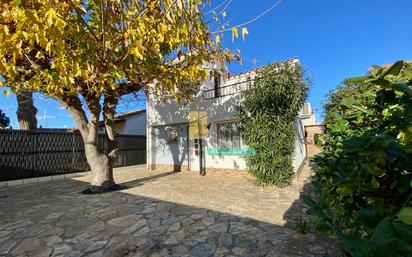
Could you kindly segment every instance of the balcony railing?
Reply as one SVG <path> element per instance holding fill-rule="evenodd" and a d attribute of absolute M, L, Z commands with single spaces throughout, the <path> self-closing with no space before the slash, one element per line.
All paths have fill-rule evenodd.
<path fill-rule="evenodd" d="M 226 84 L 222 86 L 212 89 L 204 90 L 203 95 L 206 100 L 208 99 L 212 99 L 216 98 L 221 97 L 238 94 L 239 93 L 248 89 L 252 80 L 248 80 L 244 81 L 231 84 Z"/>

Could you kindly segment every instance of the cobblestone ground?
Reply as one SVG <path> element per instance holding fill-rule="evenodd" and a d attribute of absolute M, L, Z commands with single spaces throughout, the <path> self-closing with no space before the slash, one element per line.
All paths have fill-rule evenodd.
<path fill-rule="evenodd" d="M 117 181 L 127 188 L 120 191 L 96 195 L 83 195 L 79 192 L 87 187 L 88 176 L 74 179 L 25 185 L 0 189 L 0 256 L 63 256 L 68 257 L 91 256 L 293 256 L 337 256 L 337 245 L 333 239 L 312 234 L 301 235 L 295 231 L 295 221 L 302 215 L 304 207 L 299 199 L 301 191 L 307 190 L 307 167 L 303 173 L 302 178 L 286 189 L 262 188 L 254 185 L 252 180 L 240 174 L 212 174 L 202 177 L 190 172 L 173 173 L 169 172 L 158 173 L 148 172 L 142 166 L 117 169 L 115 175 Z"/>

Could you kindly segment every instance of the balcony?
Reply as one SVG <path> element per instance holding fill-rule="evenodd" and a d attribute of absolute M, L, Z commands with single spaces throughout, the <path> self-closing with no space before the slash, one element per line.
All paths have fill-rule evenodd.
<path fill-rule="evenodd" d="M 239 93 L 248 89 L 252 80 L 245 80 L 247 81 L 243 81 L 235 83 L 229 84 L 225 84 L 216 88 L 205 90 L 203 93 L 203 98 L 207 100 L 216 98 L 221 97 L 239 94 Z"/>

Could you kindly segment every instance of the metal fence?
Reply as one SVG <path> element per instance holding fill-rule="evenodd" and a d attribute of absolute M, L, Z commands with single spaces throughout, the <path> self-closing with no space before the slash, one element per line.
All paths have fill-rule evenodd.
<path fill-rule="evenodd" d="M 0 130 L 0 181 L 34 177 L 64 174 L 89 170 L 89 166 L 85 157 L 83 141 L 80 134 L 74 132 L 44 131 Z M 142 164 L 146 163 L 146 136 L 124 135 L 118 135 L 119 153 L 114 165 L 118 167 L 132 165 Z M 99 141 L 103 148 L 107 148 L 107 138 L 103 135 L 99 135 Z"/>
<path fill-rule="evenodd" d="M 246 90 L 250 87 L 252 80 L 249 79 L 249 80 L 237 82 L 237 83 L 230 84 L 211 89 L 206 90 L 203 92 L 203 96 L 206 100 L 221 97 L 237 94 Z"/>

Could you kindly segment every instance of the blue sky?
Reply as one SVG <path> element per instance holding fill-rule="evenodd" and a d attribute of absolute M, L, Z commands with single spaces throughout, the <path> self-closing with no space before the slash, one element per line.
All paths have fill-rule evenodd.
<path fill-rule="evenodd" d="M 307 75 L 312 78 L 313 83 L 308 100 L 316 110 L 318 119 L 321 119 L 321 106 L 326 94 L 347 77 L 363 75 L 372 64 L 388 64 L 400 59 L 412 60 L 412 20 L 409 15 L 412 8 L 412 0 L 312 0 L 283 0 L 278 6 L 265 16 L 246 26 L 250 34 L 245 41 L 240 39 L 232 42 L 230 32 L 226 35 L 223 42 L 226 47 L 233 49 L 240 49 L 244 62 L 243 66 L 237 63 L 231 64 L 229 68 L 232 73 L 238 72 L 254 68 L 253 59 L 257 60 L 256 66 L 262 66 L 275 61 L 290 59 L 296 57 L 300 59 L 301 63 L 307 70 Z M 39 124 L 45 127 L 75 127 L 74 123 L 68 113 L 55 101 L 37 94 L 35 103 L 38 108 Z M 227 19 L 232 19 L 231 24 L 235 25 L 251 19 L 274 4 L 277 0 L 233 0 L 227 10 Z M 12 125 L 16 128 L 15 121 L 16 100 L 14 96 L 7 97 L 0 95 L 0 106 L 12 120 Z M 135 109 L 144 108 L 144 102 L 140 100 L 135 102 L 128 102 L 119 107 L 119 112 Z M 212 1 L 216 5 L 223 1 Z"/>

